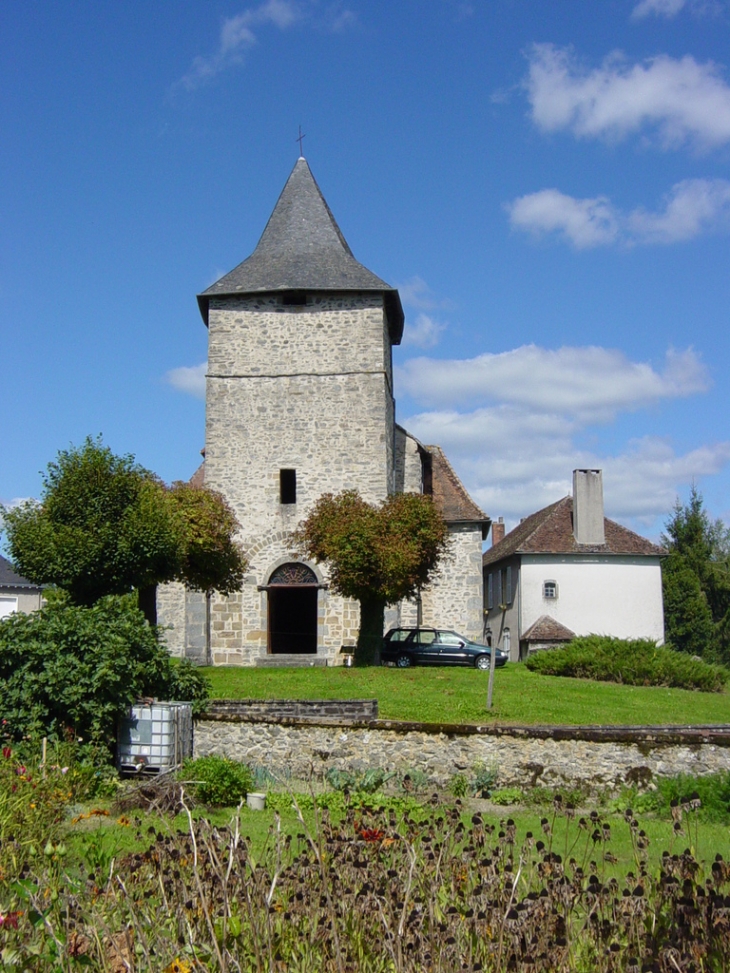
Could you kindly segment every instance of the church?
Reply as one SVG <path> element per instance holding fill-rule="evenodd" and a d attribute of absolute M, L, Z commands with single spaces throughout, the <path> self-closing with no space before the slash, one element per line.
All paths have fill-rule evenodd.
<path fill-rule="evenodd" d="M 331 592 L 326 566 L 301 560 L 292 554 L 290 534 L 321 495 L 355 488 L 367 502 L 378 503 L 396 491 L 430 494 L 449 527 L 450 549 L 433 585 L 422 593 L 419 603 L 402 603 L 386 611 L 386 626 L 421 624 L 452 629 L 476 640 L 483 635 L 482 545 L 491 521 L 472 500 L 439 447 L 423 445 L 396 422 L 391 349 L 401 341 L 405 319 L 399 293 L 355 259 L 304 158 L 298 158 L 253 254 L 198 296 L 199 310 L 209 333 L 204 461 L 191 481 L 221 492 L 236 513 L 248 567 L 242 590 L 227 597 L 186 591 L 180 584 L 166 585 L 158 591 L 158 623 L 164 628 L 171 653 L 200 663 L 243 666 L 284 664 L 335 665 L 343 661 L 343 650 L 355 645 L 359 624 L 359 604 Z"/>

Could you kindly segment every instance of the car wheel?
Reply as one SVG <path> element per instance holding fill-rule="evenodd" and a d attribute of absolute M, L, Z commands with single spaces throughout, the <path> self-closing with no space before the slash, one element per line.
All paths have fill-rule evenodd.
<path fill-rule="evenodd" d="M 476 668 L 483 670 L 488 670 L 490 667 L 490 655 L 483 654 L 476 657 L 475 664 Z"/>
<path fill-rule="evenodd" d="M 407 668 L 411 666 L 411 660 L 409 656 L 403 654 L 398 656 L 397 661 L 397 667 L 402 668 Z"/>

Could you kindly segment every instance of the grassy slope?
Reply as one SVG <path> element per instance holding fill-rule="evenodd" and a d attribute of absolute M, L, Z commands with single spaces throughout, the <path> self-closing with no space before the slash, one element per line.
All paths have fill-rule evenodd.
<path fill-rule="evenodd" d="M 357 669 L 333 668 L 290 669 L 214 668 L 203 670 L 210 677 L 215 698 L 312 699 L 378 698 L 380 718 L 431 722 L 561 724 L 671 724 L 730 723 L 730 694 L 701 693 L 672 689 L 628 686 L 541 675 L 528 671 L 524 665 L 512 664 L 496 672 L 493 710 L 486 713 L 487 674 L 470 669 L 418 668 L 403 670 L 381 667 Z"/>

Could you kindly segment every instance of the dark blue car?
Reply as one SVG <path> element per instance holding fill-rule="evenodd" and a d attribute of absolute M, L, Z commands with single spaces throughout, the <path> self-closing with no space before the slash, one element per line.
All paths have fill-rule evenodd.
<path fill-rule="evenodd" d="M 471 640 L 453 631 L 422 628 L 399 628 L 391 629 L 384 638 L 381 654 L 382 664 L 393 664 L 404 669 L 413 665 L 452 665 L 469 666 L 488 671 L 491 663 L 491 652 L 495 651 L 495 667 L 502 667 L 508 662 L 508 654 L 500 650 Z"/>

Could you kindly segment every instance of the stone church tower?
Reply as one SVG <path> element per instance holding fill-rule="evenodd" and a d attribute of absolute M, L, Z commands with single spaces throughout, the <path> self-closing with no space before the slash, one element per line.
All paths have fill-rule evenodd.
<path fill-rule="evenodd" d="M 159 622 L 172 626 L 167 639 L 174 653 L 220 664 L 256 664 L 294 654 L 332 663 L 343 645 L 354 645 L 359 623 L 359 605 L 329 592 L 325 568 L 293 558 L 289 535 L 322 493 L 356 488 L 367 501 L 376 503 L 402 489 L 433 492 L 433 455 L 395 424 L 391 347 L 401 341 L 404 319 L 399 293 L 355 260 L 304 158 L 298 159 L 253 254 L 197 297 L 209 333 L 205 461 L 195 478 L 226 496 L 242 527 L 240 539 L 250 561 L 242 591 L 227 598 L 187 593 L 174 584 L 159 592 Z M 446 462 L 462 504 L 453 531 L 470 534 L 467 575 L 452 579 L 454 585 L 481 585 L 481 537 L 490 522 L 468 497 Z M 471 637 L 481 632 L 481 589 L 456 596 L 472 599 Z M 458 618 L 439 621 L 445 627 L 458 627 Z"/>

